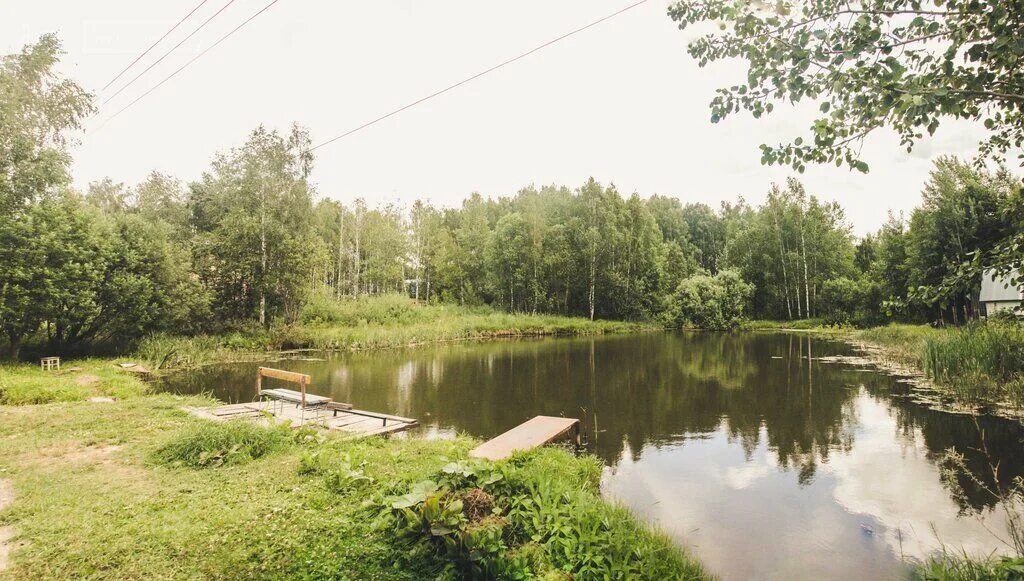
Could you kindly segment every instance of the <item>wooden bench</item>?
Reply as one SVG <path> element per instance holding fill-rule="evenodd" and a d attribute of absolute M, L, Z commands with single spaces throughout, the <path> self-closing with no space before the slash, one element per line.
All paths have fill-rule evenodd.
<path fill-rule="evenodd" d="M 509 457 L 513 452 L 529 450 L 541 446 L 550 442 L 574 429 L 576 445 L 580 442 L 579 419 L 548 416 L 536 416 L 531 419 L 482 444 L 468 453 L 470 457 L 492 460 L 499 460 Z"/>
<path fill-rule="evenodd" d="M 282 404 L 281 414 L 283 414 L 283 405 L 290 402 L 300 408 L 300 421 L 304 422 L 307 408 L 313 408 L 314 412 L 323 409 L 332 399 L 327 397 L 307 394 L 307 387 L 311 379 L 310 375 L 265 367 L 259 367 L 256 382 L 257 399 L 261 400 L 265 398 L 274 402 L 274 406 L 271 410 L 272 415 L 277 416 L 276 403 Z M 289 389 L 270 389 L 264 390 L 262 384 L 265 377 L 273 378 L 298 384 L 300 389 L 297 391 Z"/>
<path fill-rule="evenodd" d="M 317 412 L 324 411 L 331 411 L 336 418 L 339 412 L 352 410 L 353 406 L 347 403 L 335 402 L 329 397 L 307 393 L 307 387 L 311 380 L 310 375 L 265 367 L 258 367 L 256 388 L 257 392 L 257 399 L 261 400 L 265 398 L 271 400 L 275 405 L 271 410 L 271 415 L 276 415 L 276 403 L 292 403 L 301 409 L 300 418 L 305 422 L 305 409 L 310 408 Z M 263 381 L 265 377 L 273 378 L 299 384 L 299 391 L 283 388 L 263 389 Z"/>

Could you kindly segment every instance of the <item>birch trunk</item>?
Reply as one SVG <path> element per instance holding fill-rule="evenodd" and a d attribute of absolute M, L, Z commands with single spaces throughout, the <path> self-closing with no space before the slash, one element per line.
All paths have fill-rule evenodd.
<path fill-rule="evenodd" d="M 337 298 L 341 297 L 342 291 L 341 276 L 342 276 L 344 256 L 344 212 L 342 208 L 339 211 L 339 219 L 338 223 L 339 229 L 337 255 L 337 263 L 334 283 L 335 287 L 335 294 Z"/>
<path fill-rule="evenodd" d="M 804 230 L 803 207 L 801 202 L 801 209 L 800 207 L 801 216 L 799 228 L 800 230 L 800 237 L 804 276 L 804 283 L 805 311 L 808 317 L 811 317 L 810 298 L 810 288 L 808 274 L 808 266 Z"/>
<path fill-rule="evenodd" d="M 596 249 L 592 249 L 590 264 L 589 289 L 589 312 L 590 320 L 594 321 L 595 311 L 595 305 L 596 269 Z"/>
<path fill-rule="evenodd" d="M 266 326 L 266 291 L 267 251 L 266 228 L 266 202 L 265 191 L 261 197 L 260 224 L 261 267 L 260 280 L 259 320 L 261 326 Z"/>
<path fill-rule="evenodd" d="M 777 212 L 773 210 L 773 217 L 775 222 L 780 248 L 780 262 L 782 270 L 784 282 L 784 291 L 788 318 L 792 321 L 792 308 L 790 298 L 790 292 L 785 258 L 786 254 L 785 247 L 780 224 L 778 218 Z"/>

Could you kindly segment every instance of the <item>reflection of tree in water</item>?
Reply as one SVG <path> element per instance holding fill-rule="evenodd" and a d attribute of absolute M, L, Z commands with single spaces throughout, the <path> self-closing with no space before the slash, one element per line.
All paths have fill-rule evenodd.
<path fill-rule="evenodd" d="M 213 365 L 194 370 L 175 372 L 158 380 L 165 389 L 173 393 L 196 395 L 197 394 L 213 394 L 224 402 L 234 403 L 252 401 L 255 394 L 255 365 L 245 364 L 229 364 L 225 365 Z"/>
<path fill-rule="evenodd" d="M 323 362 L 285 361 L 273 365 L 312 374 L 313 390 L 364 408 L 420 418 L 423 423 L 449 427 L 480 437 L 494 436 L 537 414 L 586 417 L 591 438 L 591 451 L 613 466 L 627 448 L 637 458 L 645 446 L 675 445 L 722 430 L 750 456 L 764 442 L 782 468 L 797 471 L 799 482 L 807 484 L 832 453 L 851 451 L 858 420 L 854 399 L 862 387 L 892 409 L 904 438 L 922 437 L 933 461 L 954 444 L 967 455 L 972 467 L 987 468 L 975 450 L 980 440 L 971 418 L 931 410 L 888 394 L 902 388 L 889 376 L 816 360 L 820 356 L 851 354 L 847 346 L 802 335 L 694 333 L 466 344 L 398 351 L 340 355 Z M 196 392 L 213 385 L 224 400 L 243 401 L 251 400 L 256 364 L 212 368 L 180 382 L 182 391 Z M 1024 464 L 1019 423 L 984 418 L 981 423 L 989 450 L 1004 462 L 1004 479 L 1019 474 Z M 980 494 L 973 494 L 971 504 L 987 506 Z"/>
<path fill-rule="evenodd" d="M 760 443 L 762 424 L 767 438 L 767 444 L 781 467 L 798 470 L 800 483 L 805 484 L 812 480 L 820 462 L 826 462 L 831 450 L 849 451 L 853 443 L 853 430 L 857 419 L 851 402 L 856 392 L 846 388 L 838 366 L 818 364 L 813 358 L 822 355 L 820 343 L 801 335 L 790 335 L 779 341 L 778 337 L 767 337 L 768 350 L 757 357 L 758 361 L 768 361 L 742 391 L 731 394 L 722 413 L 728 416 L 727 428 L 731 436 L 740 440 L 749 457 Z M 783 359 L 770 359 L 774 355 Z"/>

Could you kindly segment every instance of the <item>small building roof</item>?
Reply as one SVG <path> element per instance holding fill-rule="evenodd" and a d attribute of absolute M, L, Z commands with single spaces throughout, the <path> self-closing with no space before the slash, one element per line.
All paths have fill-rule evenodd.
<path fill-rule="evenodd" d="M 1011 279 L 1016 278 L 1020 278 L 1016 270 L 1005 276 L 994 276 L 995 272 L 991 270 L 986 270 L 983 275 L 980 296 L 979 298 L 980 302 L 988 302 L 1019 301 L 1024 300 L 1024 289 L 1011 285 Z"/>

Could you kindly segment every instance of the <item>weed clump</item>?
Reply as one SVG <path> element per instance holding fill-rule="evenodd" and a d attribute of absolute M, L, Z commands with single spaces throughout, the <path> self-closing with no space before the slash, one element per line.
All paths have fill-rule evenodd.
<path fill-rule="evenodd" d="M 468 520 L 472 523 L 480 521 L 492 513 L 494 499 L 492 496 L 480 488 L 471 488 L 462 496 L 464 514 Z"/>
<path fill-rule="evenodd" d="M 444 466 L 434 479 L 414 484 L 406 494 L 385 498 L 384 504 L 394 517 L 397 536 L 408 540 L 417 552 L 432 552 L 447 563 L 446 573 L 453 577 L 511 579 L 538 578 L 625 579 L 629 578 L 696 579 L 708 577 L 700 564 L 688 558 L 670 539 L 645 527 L 627 509 L 604 502 L 597 492 L 599 462 L 592 458 L 578 459 L 561 450 L 546 448 L 515 456 L 509 460 L 494 464 L 481 461 L 454 462 Z"/>
<path fill-rule="evenodd" d="M 285 448 L 292 441 L 286 427 L 265 428 L 245 421 L 232 421 L 222 423 L 206 422 L 176 434 L 154 452 L 153 458 L 156 463 L 172 467 L 204 468 L 244 464 Z"/>

